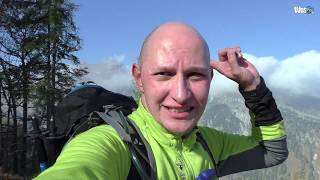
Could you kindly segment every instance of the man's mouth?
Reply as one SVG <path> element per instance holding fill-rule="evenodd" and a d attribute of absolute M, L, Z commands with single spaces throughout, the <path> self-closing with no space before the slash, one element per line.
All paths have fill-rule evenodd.
<path fill-rule="evenodd" d="M 187 107 L 177 108 L 173 107 L 163 106 L 169 110 L 169 112 L 178 113 L 189 112 L 193 110 L 193 107 Z"/>
<path fill-rule="evenodd" d="M 191 114 L 194 109 L 194 107 L 192 106 L 180 106 L 182 107 L 167 106 L 163 105 L 164 108 L 167 109 L 168 114 L 171 118 L 178 119 L 183 119 L 181 120 L 189 119 Z"/>

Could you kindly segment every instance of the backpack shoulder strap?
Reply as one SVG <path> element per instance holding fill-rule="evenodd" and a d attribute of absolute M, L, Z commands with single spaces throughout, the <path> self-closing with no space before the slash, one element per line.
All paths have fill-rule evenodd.
<path fill-rule="evenodd" d="M 146 179 L 155 180 L 157 176 L 157 171 L 155 158 L 151 148 L 149 144 L 144 137 L 140 130 L 134 122 L 128 118 L 130 126 L 134 132 L 131 137 L 133 138 L 133 144 L 131 152 L 132 156 L 132 162 L 134 166 L 131 166 L 130 172 L 129 175 L 130 179 L 132 179 L 134 174 L 130 174 L 132 172 L 137 171 L 144 180 Z M 138 161 L 134 160 L 136 159 L 140 159 Z M 141 174 L 145 174 L 142 177 Z M 147 172 L 147 174 L 143 173 Z"/>
<path fill-rule="evenodd" d="M 137 178 L 138 179 L 150 180 L 156 179 L 156 166 L 155 159 L 153 153 L 149 144 L 143 136 L 136 124 L 127 117 L 123 115 L 121 111 L 116 111 L 112 110 L 107 112 L 101 112 L 95 111 L 91 113 L 89 118 L 100 118 L 115 129 L 119 134 L 122 139 L 128 146 L 131 154 L 132 164 L 134 166 L 131 166 L 128 178 L 133 179 Z"/>
<path fill-rule="evenodd" d="M 217 168 L 217 165 L 213 155 L 208 145 L 203 137 L 200 132 L 197 132 L 196 135 L 197 135 L 197 139 L 196 139 L 202 146 L 209 155 L 214 166 L 214 168 Z"/>
<path fill-rule="evenodd" d="M 122 140 L 128 143 L 132 143 L 132 141 L 130 135 L 129 135 L 127 127 L 125 127 L 125 123 L 124 121 L 117 111 L 110 111 L 106 113 L 104 112 L 95 111 L 90 114 L 89 119 L 96 118 L 100 118 L 106 123 L 114 128 L 119 134 Z"/>

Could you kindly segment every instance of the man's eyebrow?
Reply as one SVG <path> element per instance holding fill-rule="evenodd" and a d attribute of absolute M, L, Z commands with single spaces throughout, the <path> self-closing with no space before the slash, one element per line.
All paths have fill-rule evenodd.
<path fill-rule="evenodd" d="M 176 69 L 174 67 L 166 66 L 161 66 L 156 68 L 155 67 L 154 71 L 173 71 Z"/>
<path fill-rule="evenodd" d="M 192 67 L 186 70 L 189 72 L 206 72 L 211 70 L 213 68 L 209 67 Z"/>
<path fill-rule="evenodd" d="M 204 73 L 205 72 L 211 71 L 212 68 L 210 67 L 191 67 L 186 70 L 187 73 L 194 72 Z M 153 70 L 153 71 L 158 72 L 163 71 L 167 71 L 172 72 L 170 71 L 175 71 L 175 67 L 165 66 L 161 66 L 159 67 L 158 67 L 154 69 Z"/>

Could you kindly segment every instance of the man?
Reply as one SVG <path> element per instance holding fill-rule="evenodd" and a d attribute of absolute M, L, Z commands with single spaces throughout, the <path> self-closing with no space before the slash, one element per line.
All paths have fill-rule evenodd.
<path fill-rule="evenodd" d="M 206 172 L 211 171 L 210 178 L 217 177 L 248 170 L 274 166 L 284 161 L 288 155 L 284 126 L 281 115 L 269 90 L 253 65 L 242 56 L 240 48 L 226 48 L 219 52 L 219 62 L 210 60 L 209 49 L 204 39 L 191 27 L 182 23 L 175 22 L 165 24 L 154 30 L 146 39 L 140 53 L 139 63 L 132 66 L 132 73 L 141 96 L 139 108 L 129 116 L 135 122 L 150 145 L 155 158 L 158 179 L 193 179 L 203 176 Z M 122 141 L 117 133 L 110 126 L 102 125 L 81 134 L 68 144 L 53 166 L 40 175 L 37 179 L 126 179 L 131 166 L 130 156 L 128 148 Z M 238 83 L 240 92 L 244 96 L 246 105 L 249 109 L 252 120 L 252 136 L 231 135 L 210 128 L 196 127 L 198 122 L 206 106 L 211 81 L 213 77 L 213 68 L 225 76 Z M 196 139 L 196 133 L 201 133 L 214 157 L 214 162 L 210 159 L 210 155 Z"/>

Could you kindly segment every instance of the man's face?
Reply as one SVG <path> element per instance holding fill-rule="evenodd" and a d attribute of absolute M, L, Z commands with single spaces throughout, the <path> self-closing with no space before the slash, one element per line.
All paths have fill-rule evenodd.
<path fill-rule="evenodd" d="M 142 93 L 141 96 L 143 104 L 159 123 L 169 131 L 176 134 L 184 134 L 189 132 L 194 128 L 201 116 L 205 108 L 207 102 L 209 89 L 212 76 L 210 69 L 209 58 L 209 54 L 203 43 L 200 39 L 176 38 L 178 39 L 161 39 L 159 42 L 151 44 L 141 67 L 136 66 L 136 69 L 139 69 L 140 76 L 135 80 L 138 80 L 137 84 L 142 83 L 139 88 Z"/>

